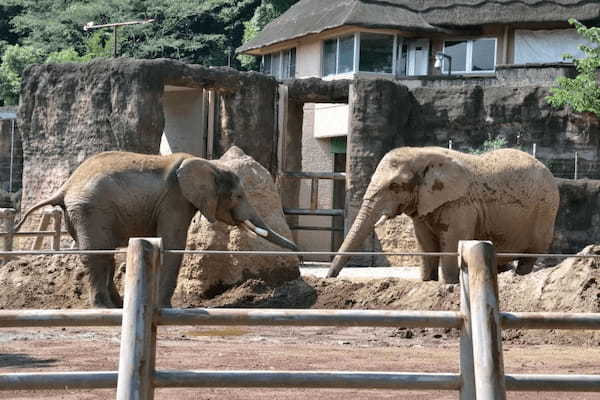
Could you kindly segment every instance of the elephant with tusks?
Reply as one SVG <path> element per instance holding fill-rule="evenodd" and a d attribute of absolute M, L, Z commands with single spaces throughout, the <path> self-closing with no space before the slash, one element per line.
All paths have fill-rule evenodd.
<path fill-rule="evenodd" d="M 67 229 L 81 250 L 112 249 L 127 245 L 128 238 L 157 236 L 162 238 L 164 247 L 168 249 L 185 249 L 189 224 L 198 210 L 210 222 L 219 221 L 251 231 L 282 247 L 297 251 L 296 245 L 267 226 L 247 199 L 238 176 L 218 160 L 207 160 L 183 153 L 167 155 L 146 155 L 127 152 L 104 152 L 93 156 L 82 163 L 58 191 L 49 198 L 38 203 L 27 212 L 16 228 L 17 230 L 32 212 L 46 205 L 59 206 L 63 209 Z M 93 307 L 116 307 L 122 305 L 122 301 L 113 281 L 114 260 L 112 255 L 89 254 L 81 257 L 90 274 L 90 302 Z M 182 255 L 169 253 L 164 256 L 163 266 L 159 276 L 159 305 L 169 307 L 176 286 Z"/>
<path fill-rule="evenodd" d="M 418 244 L 424 252 L 456 252 L 459 240 L 491 240 L 499 252 L 524 253 L 543 253 L 547 251 L 553 238 L 555 220 L 559 203 L 559 190 L 552 173 L 538 160 L 524 152 L 512 149 L 500 149 L 477 156 L 437 147 L 412 148 L 404 147 L 392 150 L 383 157 L 371 179 L 358 214 L 339 251 L 344 252 L 354 251 L 361 245 L 375 226 L 404 213 L 412 219 Z M 457 283 L 459 279 L 457 256 L 424 256 L 421 272 L 421 280 L 438 280 L 438 265 L 445 283 Z M 337 255 L 326 276 L 336 277 L 350 257 Z M 519 258 L 516 274 L 528 274 L 532 269 L 536 258 Z M 499 266 L 513 260 L 507 258 L 498 260 Z"/>

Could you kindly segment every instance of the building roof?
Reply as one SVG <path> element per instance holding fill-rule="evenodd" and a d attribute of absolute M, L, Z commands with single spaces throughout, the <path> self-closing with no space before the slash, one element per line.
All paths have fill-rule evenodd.
<path fill-rule="evenodd" d="M 384 29 L 395 29 L 416 32 L 443 32 L 450 29 L 454 30 L 467 29 L 487 24 L 508 24 L 565 22 L 569 18 L 575 18 L 581 21 L 600 21 L 600 1 L 596 0 L 301 0 L 281 16 L 270 23 L 253 39 L 242 45 L 237 51 L 244 52 L 257 49 L 277 43 L 344 26 L 354 26 Z"/>

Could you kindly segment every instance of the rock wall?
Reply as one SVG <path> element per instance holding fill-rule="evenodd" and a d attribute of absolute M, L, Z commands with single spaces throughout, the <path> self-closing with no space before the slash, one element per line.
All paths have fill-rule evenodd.
<path fill-rule="evenodd" d="M 227 68 L 208 68 L 165 59 L 151 60 L 137 60 L 120 58 L 94 61 L 81 64 L 47 64 L 30 67 L 24 74 L 18 123 L 23 138 L 24 166 L 23 191 L 24 195 L 23 204 L 25 208 L 46 197 L 60 186 L 74 169 L 88 156 L 104 150 L 120 150 L 158 154 L 164 123 L 162 96 L 165 85 L 180 86 L 215 90 L 222 96 L 223 130 L 219 144 L 217 157 L 235 143 L 272 171 L 276 164 L 272 150 L 275 146 L 273 97 L 276 85 L 275 79 L 256 73 L 243 73 Z"/>

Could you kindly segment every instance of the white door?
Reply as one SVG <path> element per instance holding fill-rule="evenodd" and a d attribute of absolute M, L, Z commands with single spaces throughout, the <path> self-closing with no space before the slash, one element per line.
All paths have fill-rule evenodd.
<path fill-rule="evenodd" d="M 411 76 L 428 75 L 429 47 L 429 39 L 419 39 L 410 41 L 408 47 L 408 75 Z"/>

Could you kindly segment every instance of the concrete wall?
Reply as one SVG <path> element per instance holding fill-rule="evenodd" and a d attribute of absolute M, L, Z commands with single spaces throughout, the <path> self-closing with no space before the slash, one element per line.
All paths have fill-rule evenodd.
<path fill-rule="evenodd" d="M 206 122 L 203 112 L 203 89 L 198 89 L 178 87 L 166 87 L 163 96 L 163 108 L 165 123 L 163 134 L 161 139 L 160 150 L 160 154 L 169 154 L 179 152 L 184 152 L 204 157 L 206 154 L 206 130 L 205 126 Z"/>
<path fill-rule="evenodd" d="M 22 166 L 23 162 L 22 145 L 20 136 L 15 119 L 0 119 L 0 191 L 15 193 L 21 189 L 22 181 Z M 12 180 L 11 177 L 11 169 L 12 171 Z"/>

